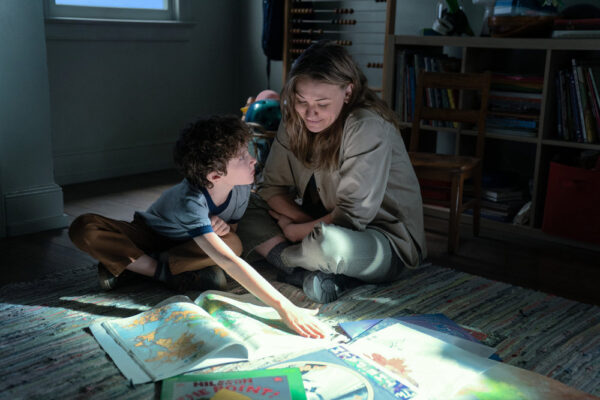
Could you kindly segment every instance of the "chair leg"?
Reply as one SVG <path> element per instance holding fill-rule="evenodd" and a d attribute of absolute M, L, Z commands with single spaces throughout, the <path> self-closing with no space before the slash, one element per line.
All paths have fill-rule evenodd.
<path fill-rule="evenodd" d="M 482 183 L 481 168 L 479 171 L 473 175 L 474 181 L 474 192 L 475 202 L 473 208 L 473 236 L 479 236 L 480 230 L 481 201 Z"/>
<path fill-rule="evenodd" d="M 459 241 L 459 226 L 460 216 L 459 209 L 461 202 L 460 180 L 458 176 L 454 176 L 452 180 L 450 206 L 449 224 L 448 243 L 448 253 L 453 254 L 458 247 Z"/>

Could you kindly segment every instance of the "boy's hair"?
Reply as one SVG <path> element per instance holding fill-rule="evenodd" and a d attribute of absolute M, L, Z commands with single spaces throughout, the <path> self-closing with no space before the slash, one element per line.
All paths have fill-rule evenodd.
<path fill-rule="evenodd" d="M 207 118 L 200 118 L 182 130 L 174 148 L 173 155 L 176 168 L 191 184 L 199 188 L 210 188 L 214 185 L 206 178 L 210 172 L 217 172 L 223 175 L 227 174 L 227 164 L 250 140 L 252 133 L 252 129 L 237 116 L 226 116 L 211 116 Z"/>

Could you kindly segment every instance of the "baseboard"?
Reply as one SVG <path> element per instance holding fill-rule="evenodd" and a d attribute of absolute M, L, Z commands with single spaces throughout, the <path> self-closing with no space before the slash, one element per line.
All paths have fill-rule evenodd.
<path fill-rule="evenodd" d="M 4 194 L 6 232 L 6 236 L 15 236 L 47 230 L 52 229 L 65 228 L 68 224 L 68 216 L 64 214 L 63 196 L 61 187 L 55 184 L 42 185 Z"/>

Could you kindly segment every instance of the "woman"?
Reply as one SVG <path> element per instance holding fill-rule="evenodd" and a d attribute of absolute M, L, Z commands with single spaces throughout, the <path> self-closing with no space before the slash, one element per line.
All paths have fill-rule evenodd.
<path fill-rule="evenodd" d="M 311 45 L 295 62 L 282 92 L 282 122 L 269 154 L 258 191 L 259 196 L 248 209 L 238 232 L 247 250 L 257 252 L 282 271 L 284 280 L 302 287 L 309 298 L 320 303 L 334 301 L 342 292 L 358 282 L 378 283 L 397 279 L 404 267 L 418 267 L 426 256 L 422 203 L 418 182 L 398 130 L 397 117 L 374 92 L 367 87 L 366 77 L 344 48 L 326 40 Z"/>

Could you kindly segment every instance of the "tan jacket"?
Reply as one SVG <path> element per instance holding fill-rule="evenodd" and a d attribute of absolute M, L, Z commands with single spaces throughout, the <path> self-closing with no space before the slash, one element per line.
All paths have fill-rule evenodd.
<path fill-rule="evenodd" d="M 408 267 L 415 267 L 420 264 L 416 245 L 421 249 L 423 260 L 427 255 L 424 230 L 422 202 L 419 185 L 400 134 L 394 126 L 372 111 L 364 109 L 359 109 L 350 114 L 345 122 L 340 151 L 339 169 L 332 171 L 307 169 L 289 150 L 288 134 L 281 126 L 269 154 L 263 174 L 263 180 L 258 192 L 265 201 L 276 195 L 289 193 L 289 187 L 295 188 L 297 196 L 302 198 L 310 178 L 314 173 L 317 189 L 324 207 L 333 213 L 333 224 L 361 231 L 367 227 L 379 230 L 388 237 L 396 252 Z"/>

